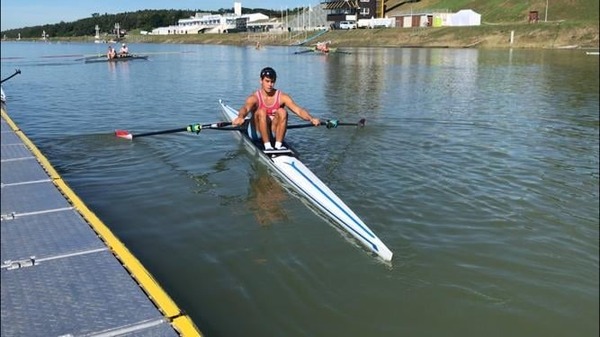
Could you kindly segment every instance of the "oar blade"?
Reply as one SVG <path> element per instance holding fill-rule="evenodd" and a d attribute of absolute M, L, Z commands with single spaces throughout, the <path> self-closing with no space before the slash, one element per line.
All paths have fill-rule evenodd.
<path fill-rule="evenodd" d="M 364 127 L 366 124 L 366 119 L 362 118 L 364 119 L 360 119 L 358 123 L 357 122 L 358 127 Z"/>
<path fill-rule="evenodd" d="M 115 134 L 117 137 L 126 139 L 131 140 L 133 139 L 133 135 L 129 132 L 125 130 L 115 130 Z"/>

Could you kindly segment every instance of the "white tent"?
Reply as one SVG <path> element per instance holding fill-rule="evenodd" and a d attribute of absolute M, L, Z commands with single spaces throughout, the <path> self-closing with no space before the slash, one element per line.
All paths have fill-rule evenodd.
<path fill-rule="evenodd" d="M 451 15 L 449 19 L 448 26 L 479 26 L 481 23 L 481 15 L 477 13 L 470 9 L 464 9 L 466 10 L 461 10 Z"/>

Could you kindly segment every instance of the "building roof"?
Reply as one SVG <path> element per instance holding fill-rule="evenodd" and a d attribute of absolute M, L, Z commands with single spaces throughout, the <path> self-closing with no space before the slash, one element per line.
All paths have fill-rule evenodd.
<path fill-rule="evenodd" d="M 349 8 L 359 8 L 357 0 L 338 0 L 336 1 L 332 1 L 324 3 L 325 7 L 323 8 L 326 10 L 338 9 Z"/>

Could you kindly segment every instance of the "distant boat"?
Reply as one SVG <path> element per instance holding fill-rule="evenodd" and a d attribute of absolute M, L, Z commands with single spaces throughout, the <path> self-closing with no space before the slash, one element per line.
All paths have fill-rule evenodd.
<path fill-rule="evenodd" d="M 340 50 L 336 47 L 329 48 L 328 51 L 323 51 L 319 50 L 315 47 L 308 47 L 304 49 L 299 51 L 294 52 L 294 54 L 299 54 L 312 53 L 325 55 L 332 54 L 351 54 L 350 52 L 346 51 Z"/>
<path fill-rule="evenodd" d="M 586 52 L 586 55 L 599 55 L 600 53 L 600 52 Z"/>
<path fill-rule="evenodd" d="M 565 46 L 559 46 L 555 48 L 557 49 L 575 49 L 579 47 L 578 45 L 567 45 Z"/>
<path fill-rule="evenodd" d="M 148 56 L 144 55 L 130 55 L 126 56 L 118 57 L 111 59 L 104 58 L 100 59 L 101 58 L 94 59 L 87 59 L 83 62 L 88 63 L 93 63 L 112 62 L 116 62 L 133 60 L 137 60 L 141 59 L 146 60 L 148 59 Z"/>

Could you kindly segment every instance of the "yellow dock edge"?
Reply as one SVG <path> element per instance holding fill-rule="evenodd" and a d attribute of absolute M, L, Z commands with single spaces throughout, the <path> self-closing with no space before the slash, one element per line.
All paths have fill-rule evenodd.
<path fill-rule="evenodd" d="M 178 331 L 181 336 L 187 337 L 202 336 L 198 328 L 187 314 L 183 313 L 148 271 L 140 262 L 110 230 L 83 202 L 68 186 L 41 152 L 16 125 L 8 115 L 6 111 L 2 109 L 2 116 L 14 131 L 32 152 L 50 176 L 53 182 L 61 192 L 79 213 L 83 216 L 93 229 L 105 243 L 112 252 L 121 262 L 140 286 L 146 293 L 150 299 L 170 322 L 174 329 Z"/>

